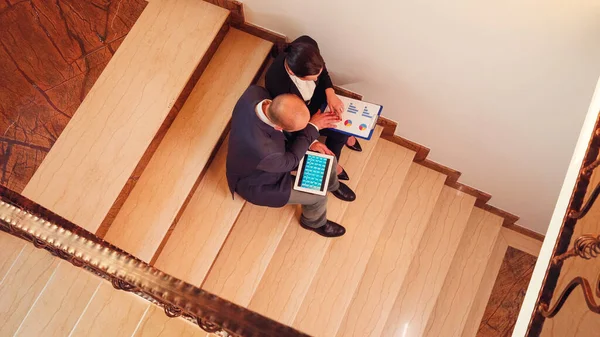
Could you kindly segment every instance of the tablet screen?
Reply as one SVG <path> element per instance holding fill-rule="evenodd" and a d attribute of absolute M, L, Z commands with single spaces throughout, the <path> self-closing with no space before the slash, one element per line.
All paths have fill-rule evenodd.
<path fill-rule="evenodd" d="M 303 163 L 302 168 L 300 171 L 300 181 L 299 185 L 301 188 L 318 191 L 325 191 L 325 184 L 327 176 L 326 172 L 329 165 L 330 159 L 326 157 L 309 154 L 306 154 Z"/>

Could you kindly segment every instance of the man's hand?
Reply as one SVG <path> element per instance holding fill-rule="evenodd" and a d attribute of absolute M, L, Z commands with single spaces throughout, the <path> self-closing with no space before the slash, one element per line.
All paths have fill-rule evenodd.
<path fill-rule="evenodd" d="M 313 124 L 320 130 L 328 128 L 334 128 L 336 125 L 341 119 L 336 115 L 332 113 L 323 113 L 319 111 L 318 112 L 314 114 L 311 118 L 309 122 Z"/>
<path fill-rule="evenodd" d="M 331 90 L 327 90 L 327 102 L 330 110 L 334 113 L 341 119 L 342 115 L 344 111 L 344 105 L 343 103 L 333 90 L 334 89 L 329 89 Z"/>
<path fill-rule="evenodd" d="M 332 151 L 328 149 L 326 145 L 320 142 L 317 141 L 313 143 L 309 148 L 311 151 L 318 152 L 322 154 L 331 155 L 333 156 L 334 155 Z"/>

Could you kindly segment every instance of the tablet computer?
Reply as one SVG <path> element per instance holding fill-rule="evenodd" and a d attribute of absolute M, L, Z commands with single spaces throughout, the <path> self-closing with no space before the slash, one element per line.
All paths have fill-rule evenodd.
<path fill-rule="evenodd" d="M 320 195 L 326 195 L 330 176 L 334 160 L 333 156 L 321 154 L 316 152 L 308 151 L 300 161 L 294 187 L 295 190 Z"/>

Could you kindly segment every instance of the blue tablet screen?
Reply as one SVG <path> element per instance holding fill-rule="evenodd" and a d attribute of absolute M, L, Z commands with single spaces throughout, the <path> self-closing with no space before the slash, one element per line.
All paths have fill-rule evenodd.
<path fill-rule="evenodd" d="M 307 154 L 303 163 L 303 168 L 300 179 L 300 187 L 308 189 L 319 190 L 324 190 L 324 186 L 326 178 L 325 175 L 330 159 L 318 156 Z"/>

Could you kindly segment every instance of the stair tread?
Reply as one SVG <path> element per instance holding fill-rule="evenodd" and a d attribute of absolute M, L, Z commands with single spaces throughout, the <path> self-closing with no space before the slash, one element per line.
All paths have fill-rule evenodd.
<path fill-rule="evenodd" d="M 154 1 L 149 3 L 72 118 L 23 191 L 23 195 L 92 232 L 96 231 L 114 202 L 194 71 L 228 17 L 229 11 L 202 1 L 188 0 Z"/>
<path fill-rule="evenodd" d="M 202 284 L 219 251 L 245 203 L 243 199 L 237 196 L 233 199 L 228 186 L 225 171 L 228 136 L 223 143 L 196 190 L 155 263 L 155 267 L 169 274 L 187 282 L 198 286 Z"/>
<path fill-rule="evenodd" d="M 382 335 L 391 336 L 404 333 L 406 337 L 421 336 L 431 315 L 436 299 L 440 292 L 472 210 L 476 199 L 471 196 L 444 185 L 437 204 L 414 257 L 408 271 L 383 330 Z"/>
<path fill-rule="evenodd" d="M 301 305 L 292 326 L 311 335 L 328 336 L 335 336 L 354 292 L 359 283 L 383 226 L 391 212 L 396 198 L 412 163 L 415 153 L 381 138 L 377 144 L 356 191 L 357 199 L 346 210 L 342 222 L 347 229 L 346 235 L 333 239 Z"/>
<path fill-rule="evenodd" d="M 411 262 L 417 250 L 420 241 L 430 220 L 446 179 L 445 175 L 420 165 L 413 163 L 396 201 L 394 209 L 378 239 L 375 250 L 369 259 L 369 263 L 343 321 L 337 336 L 380 336 L 390 311 L 399 292 Z"/>
<path fill-rule="evenodd" d="M 472 337 L 476 336 L 482 320 L 494 286 L 496 281 L 508 247 L 506 240 L 501 235 L 496 241 L 487 263 L 486 267 L 477 289 L 473 300 L 465 323 L 463 327 L 462 334 L 457 334 L 457 336 L 468 337 Z"/>
<path fill-rule="evenodd" d="M 332 240 L 315 234 L 300 227 L 299 218 L 294 218 L 284 234 L 264 275 L 250 303 L 249 308 L 284 324 L 291 325 L 299 309 L 302 300 Z M 357 152 L 344 148 L 341 157 L 341 164 L 351 176 L 351 180 L 346 182 L 351 189 L 356 189 L 366 166 L 382 131 L 382 127 L 377 127 L 371 140 L 367 142 L 362 142 L 363 152 Z M 328 218 L 333 221 L 340 222 L 345 211 L 349 204 L 331 196 L 328 200 Z"/>
<path fill-rule="evenodd" d="M 426 328 L 424 336 L 435 337 L 443 335 L 454 336 L 460 336 L 472 305 L 475 299 L 476 293 L 472 290 L 477 289 L 483 277 L 486 267 L 494 249 L 495 243 L 502 227 L 503 218 L 476 207 L 471 214 L 441 291 Z"/>
<path fill-rule="evenodd" d="M 0 250 L 0 286 L 2 281 L 11 268 L 21 252 L 25 246 L 25 242 L 23 240 L 4 232 L 0 231 L 0 247 L 3 247 Z"/>
<path fill-rule="evenodd" d="M 150 261 L 207 163 L 214 148 L 230 120 L 232 111 L 239 97 L 251 83 L 271 49 L 272 43 L 232 28 L 227 34 L 163 139 L 107 232 L 105 239 L 146 262 Z"/>
<path fill-rule="evenodd" d="M 295 213 L 295 207 L 288 205 L 281 208 L 264 207 L 246 203 L 243 207 L 241 212 L 207 276 L 203 284 L 202 288 L 230 301 L 242 306 L 248 305 L 269 262 L 279 242 Z"/>
<path fill-rule="evenodd" d="M 70 336 L 94 337 L 111 336 L 132 336 L 146 311 L 151 304 L 144 299 L 132 293 L 115 290 L 110 283 L 103 280 L 75 326 Z"/>
<path fill-rule="evenodd" d="M 39 250 L 29 243 L 24 248 L 0 286 L 0 315 L 3 319 L 0 322 L 0 336 L 11 336 L 16 332 L 25 316 L 50 277 L 59 262 L 59 260 L 52 256 L 47 252 Z"/>
<path fill-rule="evenodd" d="M 76 267 L 65 261 L 60 261 L 54 273 L 45 286 L 39 297 L 21 324 L 17 336 L 68 336 L 98 287 L 102 282 L 101 278 L 83 269 Z"/>
<path fill-rule="evenodd" d="M 505 238 L 510 243 L 512 247 L 537 257 L 541 249 L 542 242 L 538 240 L 522 234 L 513 230 L 509 228 L 503 227 L 501 233 Z M 560 281 L 565 282 L 564 279 Z"/>

